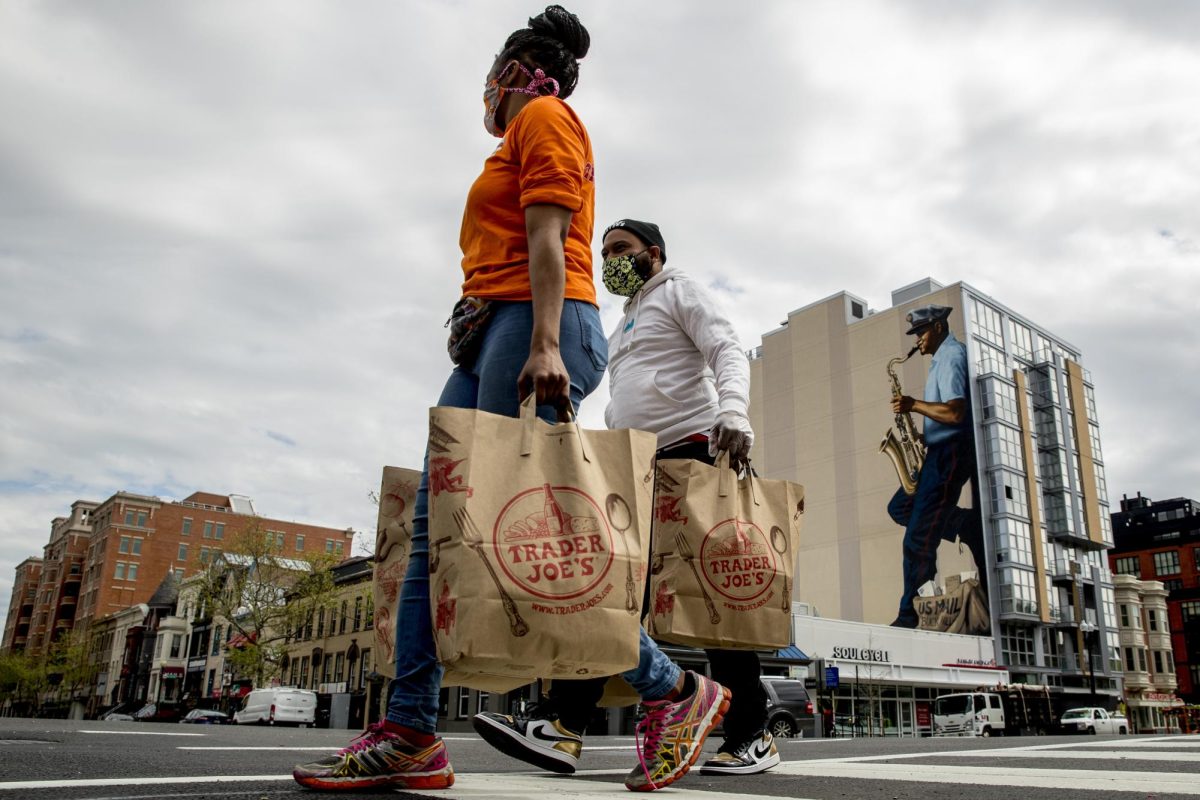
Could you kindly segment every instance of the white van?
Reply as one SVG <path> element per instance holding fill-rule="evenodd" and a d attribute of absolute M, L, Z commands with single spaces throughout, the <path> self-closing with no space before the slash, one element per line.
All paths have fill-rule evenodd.
<path fill-rule="evenodd" d="M 244 697 L 242 707 L 234 714 L 234 721 L 239 724 L 291 724 L 303 727 L 309 727 L 315 723 L 317 700 L 316 692 L 293 688 L 254 689 Z"/>
<path fill-rule="evenodd" d="M 1006 725 L 1004 708 L 1001 696 L 995 693 L 976 692 L 943 695 L 935 699 L 933 715 L 933 736 L 978 736 L 987 737 L 1004 734 Z"/>

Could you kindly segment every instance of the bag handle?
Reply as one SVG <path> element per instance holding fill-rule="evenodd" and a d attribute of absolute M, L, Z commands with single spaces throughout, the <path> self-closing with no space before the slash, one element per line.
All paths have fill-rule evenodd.
<path fill-rule="evenodd" d="M 520 455 L 524 457 L 532 454 L 534 437 L 536 432 L 536 425 L 539 419 L 536 412 L 536 405 L 535 394 L 531 392 L 520 404 L 519 417 L 522 422 L 522 437 Z M 577 423 L 573 408 L 569 405 L 557 407 L 557 413 L 560 425 L 571 425 L 574 438 L 578 441 L 582 457 L 585 462 L 592 463 L 582 432 Z"/>
<path fill-rule="evenodd" d="M 720 451 L 713 465 L 719 470 L 718 497 L 728 497 L 733 489 L 732 483 L 735 479 L 739 482 L 743 479 L 738 476 L 732 468 L 728 451 Z M 748 482 L 752 502 L 756 507 L 761 505 L 757 495 L 756 486 L 757 476 L 750 467 L 747 459 L 745 463 L 745 478 Z"/>

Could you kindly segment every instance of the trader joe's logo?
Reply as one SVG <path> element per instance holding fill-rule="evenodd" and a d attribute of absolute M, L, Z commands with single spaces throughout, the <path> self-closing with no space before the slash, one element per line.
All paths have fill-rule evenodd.
<path fill-rule="evenodd" d="M 591 497 L 575 487 L 546 485 L 525 491 L 510 500 L 498 516 L 493 532 L 493 545 L 497 560 L 506 575 L 532 595 L 546 600 L 565 601 L 581 597 L 595 591 L 607 575 L 613 560 L 612 534 L 601 509 Z"/>
<path fill-rule="evenodd" d="M 761 529 L 752 522 L 730 519 L 717 524 L 705 537 L 702 547 L 703 574 L 711 586 L 726 598 L 741 603 L 755 599 L 769 588 L 776 571 L 775 558 Z"/>

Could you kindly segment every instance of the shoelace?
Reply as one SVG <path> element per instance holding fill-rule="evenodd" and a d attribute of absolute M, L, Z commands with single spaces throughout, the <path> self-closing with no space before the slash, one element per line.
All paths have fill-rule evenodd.
<path fill-rule="evenodd" d="M 647 780 L 653 789 L 660 788 L 650 776 L 645 757 L 646 750 L 656 751 L 665 730 L 665 718 L 671 701 L 662 701 L 642 701 L 646 709 L 646 715 L 635 727 L 635 742 L 639 761 Z"/>
<path fill-rule="evenodd" d="M 386 731 L 383 721 L 369 725 L 366 730 L 352 741 L 350 745 L 339 752 L 343 755 L 350 754 L 354 754 L 373 746 L 378 743 L 380 739 L 393 736 Z"/>

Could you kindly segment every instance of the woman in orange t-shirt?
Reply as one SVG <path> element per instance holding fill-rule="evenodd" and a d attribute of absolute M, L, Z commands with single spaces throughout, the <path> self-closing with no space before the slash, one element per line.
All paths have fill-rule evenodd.
<path fill-rule="evenodd" d="M 509 37 L 486 76 L 484 128 L 502 140 L 468 193 L 461 231 L 463 297 L 455 311 L 486 306 L 483 323 L 456 324 L 456 332 L 469 331 L 476 347 L 453 355 L 456 364 L 437 405 L 478 409 L 517 417 L 520 399 L 534 392 L 540 416 L 553 421 L 559 408 L 574 407 L 599 384 L 607 364 L 607 342 L 599 319 L 592 269 L 594 170 L 590 137 L 574 111 L 563 102 L 577 85 L 579 61 L 589 50 L 590 36 L 577 17 L 558 6 L 551 6 Z M 430 621 L 428 578 L 428 462 L 415 501 L 410 562 L 396 614 L 397 678 L 391 682 L 386 720 L 369 728 L 355 743 L 333 756 L 295 767 L 294 779 L 312 789 L 348 790 L 384 787 L 419 789 L 445 788 L 454 782 L 444 743 L 435 737 L 442 670 L 437 661 Z"/>

